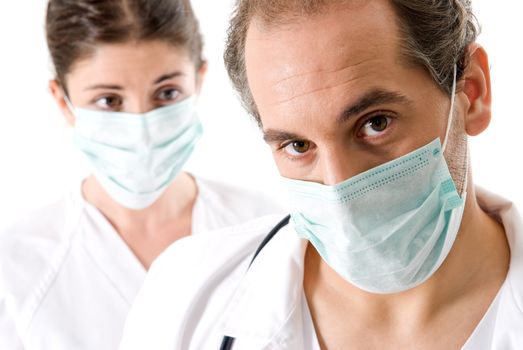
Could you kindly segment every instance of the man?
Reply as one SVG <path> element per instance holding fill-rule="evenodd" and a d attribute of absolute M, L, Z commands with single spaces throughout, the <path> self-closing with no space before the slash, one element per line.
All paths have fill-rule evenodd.
<path fill-rule="evenodd" d="M 511 203 L 473 186 L 466 136 L 484 132 L 490 121 L 491 90 L 487 54 L 475 41 L 477 30 L 469 1 L 376 0 L 328 1 L 239 0 L 231 24 L 225 57 L 228 71 L 247 108 L 260 124 L 290 195 L 290 224 L 272 216 L 206 237 L 195 237 L 175 244 L 156 262 L 128 320 L 122 348 L 187 349 L 481 349 L 514 349 L 523 347 L 523 223 Z M 196 270 L 186 271 L 183 266 L 199 266 Z M 274 234 L 259 245 L 270 230 Z"/>

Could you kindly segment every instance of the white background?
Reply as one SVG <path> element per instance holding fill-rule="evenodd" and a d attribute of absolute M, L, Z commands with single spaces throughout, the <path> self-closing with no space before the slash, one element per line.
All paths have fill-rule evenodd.
<path fill-rule="evenodd" d="M 70 133 L 48 92 L 47 86 L 52 70 L 46 47 L 44 30 L 45 0 L 1 1 L 0 9 L 0 227 L 57 198 L 75 184 L 87 169 L 81 157 L 71 146 Z M 194 173 L 245 186 L 250 186 L 279 195 L 278 175 L 268 148 L 264 144 L 256 127 L 242 109 L 230 87 L 222 62 L 223 43 L 232 0 L 192 0 L 201 23 L 206 45 L 206 56 L 211 64 L 200 102 L 200 114 L 206 133 L 188 166 Z M 520 106 L 523 99 L 523 57 L 521 20 L 523 5 L 520 1 L 498 0 L 472 0 L 483 29 L 479 42 L 485 46 L 490 55 L 493 90 L 493 121 L 485 133 L 471 140 L 471 148 L 474 179 L 476 183 L 511 199 L 523 207 L 523 188 L 521 184 L 523 143 L 522 127 L 523 117 Z"/>

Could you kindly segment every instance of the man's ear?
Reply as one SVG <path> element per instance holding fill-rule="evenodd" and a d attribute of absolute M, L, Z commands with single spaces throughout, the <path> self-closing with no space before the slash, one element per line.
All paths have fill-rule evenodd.
<path fill-rule="evenodd" d="M 465 129 L 468 135 L 475 136 L 483 132 L 489 125 L 491 118 L 491 101 L 492 103 L 491 91 L 490 70 L 487 52 L 479 45 L 475 43 L 468 47 L 469 62 L 464 74 L 464 81 L 462 91 L 468 101 L 465 111 Z"/>
<path fill-rule="evenodd" d="M 60 110 L 65 118 L 67 123 L 74 128 L 75 122 L 75 118 L 67 103 L 66 102 L 66 98 L 65 94 L 64 89 L 57 80 L 49 80 L 49 89 L 55 100 Z"/>
<path fill-rule="evenodd" d="M 204 61 L 201 66 L 198 70 L 196 74 L 196 93 L 199 95 L 201 92 L 202 85 L 206 75 L 208 68 L 208 62 L 206 61 Z"/>

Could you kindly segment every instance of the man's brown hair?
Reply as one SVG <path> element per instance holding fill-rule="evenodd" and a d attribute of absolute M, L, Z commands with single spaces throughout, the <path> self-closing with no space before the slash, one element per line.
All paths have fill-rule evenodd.
<path fill-rule="evenodd" d="M 468 63 L 468 46 L 475 41 L 479 32 L 479 28 L 473 12 L 470 0 L 389 0 L 396 12 L 400 33 L 402 56 L 410 63 L 423 67 L 441 89 L 450 95 L 453 82 L 454 65 L 457 65 L 457 80 L 462 77 Z M 224 58 L 229 76 L 245 107 L 261 126 L 261 121 L 247 82 L 245 62 L 245 45 L 248 28 L 254 18 L 261 20 L 266 25 L 279 25 L 297 18 L 314 15 L 328 10 L 334 4 L 354 2 L 356 0 L 237 0 L 234 12 L 230 22 Z"/>

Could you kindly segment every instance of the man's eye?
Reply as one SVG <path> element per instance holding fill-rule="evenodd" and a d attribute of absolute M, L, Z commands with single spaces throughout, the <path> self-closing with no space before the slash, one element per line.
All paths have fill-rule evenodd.
<path fill-rule="evenodd" d="M 122 99 L 116 96 L 105 96 L 100 98 L 95 101 L 95 104 L 102 109 L 106 109 L 115 110 L 120 109 L 123 104 L 123 103 Z"/>
<path fill-rule="evenodd" d="M 391 118 L 387 117 L 383 115 L 379 115 L 371 118 L 367 120 L 367 121 L 362 127 L 361 131 L 364 137 L 369 137 L 376 136 L 384 132 L 390 124 Z"/>
<path fill-rule="evenodd" d="M 284 147 L 285 152 L 294 157 L 303 155 L 305 153 L 310 149 L 311 145 L 309 141 L 304 141 L 298 140 L 300 141 L 293 141 L 288 144 Z"/>

